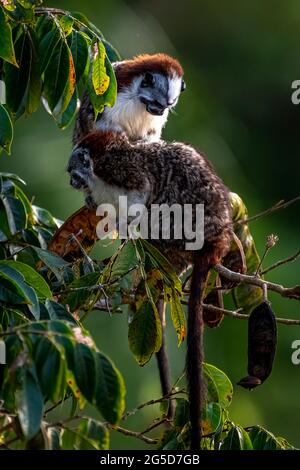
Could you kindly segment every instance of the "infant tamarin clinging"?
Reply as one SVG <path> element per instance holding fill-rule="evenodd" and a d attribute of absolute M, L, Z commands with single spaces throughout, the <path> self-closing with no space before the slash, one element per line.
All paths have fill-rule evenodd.
<path fill-rule="evenodd" d="M 89 204 L 97 205 L 107 203 L 117 206 L 120 195 L 128 197 L 128 204 L 143 203 L 149 212 L 152 204 L 182 205 L 190 204 L 194 207 L 198 204 L 204 204 L 204 244 L 201 250 L 189 251 L 185 250 L 185 243 L 191 241 L 183 239 L 150 240 L 170 261 L 179 275 L 190 265 L 193 265 L 188 313 L 187 354 L 186 367 L 189 391 L 191 434 L 191 450 L 199 450 L 201 435 L 201 412 L 203 389 L 202 367 L 203 357 L 203 323 L 202 300 L 208 272 L 213 265 L 221 261 L 229 249 L 232 233 L 231 209 L 228 197 L 228 191 L 208 161 L 191 146 L 180 143 L 167 143 L 162 141 L 154 143 L 130 143 L 125 135 L 111 132 L 95 131 L 82 139 L 74 149 L 70 158 L 68 166 L 72 186 L 85 191 Z"/>

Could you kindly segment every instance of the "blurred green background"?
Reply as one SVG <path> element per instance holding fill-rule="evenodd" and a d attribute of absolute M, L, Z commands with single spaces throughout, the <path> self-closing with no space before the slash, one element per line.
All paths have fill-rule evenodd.
<path fill-rule="evenodd" d="M 300 6 L 298 0 L 284 2 L 277 0 L 244 2 L 228 0 L 224 2 L 195 0 L 178 1 L 146 0 L 85 0 L 46 1 L 44 5 L 81 11 L 98 26 L 125 58 L 144 52 L 167 52 L 178 58 L 184 66 L 187 89 L 170 119 L 164 132 L 164 138 L 191 142 L 206 154 L 228 186 L 243 198 L 252 215 L 272 205 L 281 199 L 293 198 L 299 194 L 299 168 L 300 108 L 291 103 L 291 82 L 300 78 Z M 12 156 L 1 155 L 1 170 L 15 172 L 27 181 L 27 193 L 35 198 L 36 204 L 46 207 L 57 217 L 64 219 L 82 205 L 82 196 L 70 188 L 65 168 L 71 149 L 71 129 L 61 133 L 44 110 L 40 110 L 28 120 L 22 118 L 16 125 Z M 261 424 L 277 434 L 288 438 L 296 447 L 300 447 L 300 399 L 300 368 L 291 363 L 291 342 L 300 338 L 300 326 L 281 326 L 279 328 L 279 344 L 273 373 L 264 385 L 250 393 L 234 385 L 234 398 L 230 410 L 232 418 L 242 425 Z M 135 362 L 127 346 L 127 315 L 116 315 L 110 318 L 104 313 L 92 312 L 87 325 L 102 350 L 111 356 L 124 375 L 127 385 L 127 408 L 131 409 L 142 402 L 160 396 L 160 391 L 155 359 L 141 369 Z M 219 329 L 206 332 L 206 360 L 225 370 L 234 384 L 246 374 L 247 356 L 247 323 L 226 318 Z M 251 227 L 259 252 L 263 252 L 266 235 L 275 232 L 281 240 L 266 259 L 265 266 L 289 255 L 299 248 L 300 204 L 253 223 Z M 184 364 L 184 345 L 178 350 L 175 334 L 170 324 L 168 341 L 174 381 L 182 372 Z M 269 275 L 268 279 L 288 285 L 299 283 L 299 261 L 280 268 Z M 299 317 L 299 303 L 271 295 L 276 315 L 286 317 Z M 158 408 L 148 407 L 126 422 L 129 428 L 143 430 L 152 418 L 158 415 Z M 112 447 L 118 449 L 146 447 L 140 441 L 113 433 Z"/>

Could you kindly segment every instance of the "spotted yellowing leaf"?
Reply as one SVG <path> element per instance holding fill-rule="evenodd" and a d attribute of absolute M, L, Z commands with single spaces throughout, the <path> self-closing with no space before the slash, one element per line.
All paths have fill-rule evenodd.
<path fill-rule="evenodd" d="M 109 87 L 110 82 L 110 78 L 107 73 L 106 68 L 105 60 L 106 56 L 106 51 L 105 47 L 101 41 L 97 41 L 97 42 L 93 44 L 93 51 L 92 74 L 92 81 L 94 89 L 96 95 L 103 95 Z"/>

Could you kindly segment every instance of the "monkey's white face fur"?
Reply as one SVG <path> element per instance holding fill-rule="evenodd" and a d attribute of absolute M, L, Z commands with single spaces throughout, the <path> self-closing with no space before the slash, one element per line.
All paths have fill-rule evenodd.
<path fill-rule="evenodd" d="M 118 93 L 116 102 L 113 107 L 106 107 L 101 117 L 96 125 L 99 129 L 106 130 L 111 130 L 119 132 L 125 132 L 128 137 L 132 140 L 157 141 L 160 139 L 162 130 L 167 121 L 169 110 L 176 105 L 182 88 L 182 78 L 175 74 L 167 77 L 157 73 L 136 77 L 128 87 L 122 89 Z"/>

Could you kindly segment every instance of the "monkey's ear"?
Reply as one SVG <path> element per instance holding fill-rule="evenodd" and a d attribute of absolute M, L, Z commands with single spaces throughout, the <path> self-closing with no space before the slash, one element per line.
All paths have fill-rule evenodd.
<path fill-rule="evenodd" d="M 182 78 L 181 88 L 181 92 L 185 91 L 186 89 L 186 84 L 184 80 Z"/>

